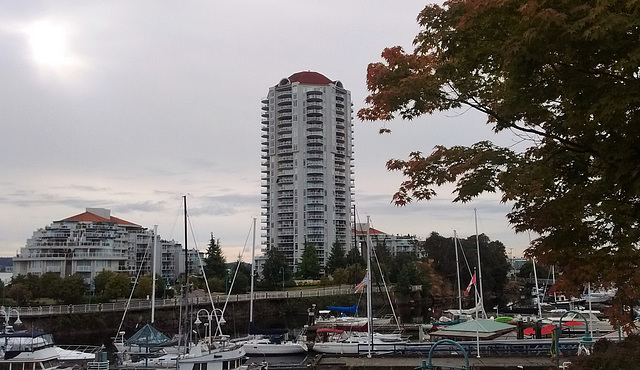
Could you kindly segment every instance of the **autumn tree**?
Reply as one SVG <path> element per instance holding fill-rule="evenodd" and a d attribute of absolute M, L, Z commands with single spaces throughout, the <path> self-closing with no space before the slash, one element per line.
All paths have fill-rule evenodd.
<path fill-rule="evenodd" d="M 387 169 L 402 172 L 406 177 L 393 199 L 398 206 L 414 200 L 429 200 L 436 196 L 438 185 L 455 184 L 455 202 L 467 202 L 485 192 L 497 192 L 514 207 L 507 217 L 517 232 L 531 231 L 537 237 L 526 252 L 546 265 L 557 265 L 562 272 L 560 284 L 575 287 L 587 282 L 616 285 L 619 289 L 610 312 L 614 323 L 630 323 L 632 316 L 625 307 L 633 307 L 640 297 L 640 223 L 640 42 L 640 7 L 634 2 L 618 0 L 537 0 L 449 0 L 442 5 L 429 5 L 417 16 L 421 29 L 415 40 L 413 53 L 398 47 L 386 48 L 381 55 L 385 62 L 371 63 L 367 70 L 368 105 L 357 113 L 362 120 L 412 119 L 424 114 L 457 109 L 472 109 L 484 113 L 495 132 L 510 131 L 519 136 L 527 146 L 522 150 L 497 146 L 488 141 L 481 141 L 470 146 L 437 146 L 429 156 L 415 150 L 406 160 L 397 159 L 387 162 Z"/>

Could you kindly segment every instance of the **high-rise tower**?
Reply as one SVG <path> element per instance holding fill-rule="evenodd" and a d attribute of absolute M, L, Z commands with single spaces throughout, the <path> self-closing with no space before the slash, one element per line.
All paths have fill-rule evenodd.
<path fill-rule="evenodd" d="M 307 71 L 293 74 L 269 89 L 268 96 L 262 102 L 262 202 L 264 231 L 262 243 L 265 248 L 276 247 L 284 252 L 288 262 L 295 270 L 307 241 L 315 246 L 321 266 L 325 267 L 333 243 L 338 240 L 347 251 L 351 246 L 350 220 L 353 182 L 352 174 L 352 112 L 350 92 L 343 88 L 341 81 L 332 81 L 320 73 Z"/>

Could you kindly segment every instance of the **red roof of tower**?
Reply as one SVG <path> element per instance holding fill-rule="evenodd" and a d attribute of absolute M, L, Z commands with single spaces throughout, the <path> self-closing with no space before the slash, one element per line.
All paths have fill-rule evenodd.
<path fill-rule="evenodd" d="M 64 221 L 87 222 L 109 222 L 116 223 L 120 225 L 135 226 L 140 226 L 138 225 L 112 216 L 108 219 L 102 217 L 90 212 L 86 212 L 61 220 Z"/>
<path fill-rule="evenodd" d="M 323 75 L 317 72 L 307 71 L 295 73 L 289 77 L 291 83 L 297 82 L 305 84 L 311 84 L 324 85 L 334 83 L 330 79 Z"/>

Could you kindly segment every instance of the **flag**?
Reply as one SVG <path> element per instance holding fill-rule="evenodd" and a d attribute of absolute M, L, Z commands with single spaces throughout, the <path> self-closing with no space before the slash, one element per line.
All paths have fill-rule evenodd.
<path fill-rule="evenodd" d="M 361 292 L 366 286 L 368 283 L 368 275 L 365 275 L 365 276 L 362 281 L 358 284 L 356 285 L 355 289 L 354 294 Z"/>
<path fill-rule="evenodd" d="M 465 296 L 469 295 L 471 288 L 476 282 L 476 274 L 474 273 L 468 286 L 465 290 L 464 293 Z"/>

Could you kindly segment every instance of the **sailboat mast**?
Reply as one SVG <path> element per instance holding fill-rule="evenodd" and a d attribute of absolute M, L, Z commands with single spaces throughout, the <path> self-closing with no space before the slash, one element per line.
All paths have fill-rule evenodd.
<path fill-rule="evenodd" d="M 457 278 L 458 290 L 459 312 L 462 313 L 462 300 L 461 287 L 459 261 L 458 249 L 457 238 L 457 234 L 455 229 L 454 232 L 454 247 L 455 249 L 456 267 Z"/>
<path fill-rule="evenodd" d="M 154 239 L 152 257 L 152 279 L 151 312 L 151 324 L 155 323 L 154 322 L 155 314 L 155 303 L 156 281 L 156 265 L 157 243 L 157 229 L 158 225 L 154 225 L 154 233 L 153 235 Z"/>
<path fill-rule="evenodd" d="M 535 260 L 535 258 L 532 258 L 532 263 L 534 274 L 535 284 L 535 288 L 536 300 L 538 308 L 538 315 L 539 319 L 542 319 L 541 300 L 541 296 L 539 288 L 538 280 L 537 271 Z"/>
<path fill-rule="evenodd" d="M 475 228 L 476 235 L 477 257 L 477 264 L 479 287 L 479 297 L 483 313 L 486 317 L 486 313 L 484 311 L 483 291 L 482 280 L 481 263 L 480 252 L 480 248 L 478 232 L 477 219 L 477 209 L 474 208 L 474 212 Z"/>
<path fill-rule="evenodd" d="M 188 249 L 187 240 L 188 236 L 187 227 L 187 202 L 186 195 L 183 196 L 184 214 L 184 239 L 185 263 L 184 268 L 185 266 L 185 286 L 189 285 L 188 284 Z"/>
<path fill-rule="evenodd" d="M 373 337 L 373 331 L 372 308 L 372 293 L 371 258 L 371 254 L 372 250 L 370 238 L 370 216 L 367 216 L 367 237 L 366 241 L 367 251 L 367 278 L 366 282 L 367 304 L 367 326 L 369 342 L 368 351 L 368 356 L 370 359 L 372 355 Z"/>
<path fill-rule="evenodd" d="M 254 253 L 255 255 L 256 233 L 256 219 L 254 216 L 253 221 L 253 240 L 251 258 L 251 273 L 250 296 L 250 331 L 253 327 L 253 312 L 254 290 L 255 258 Z"/>

